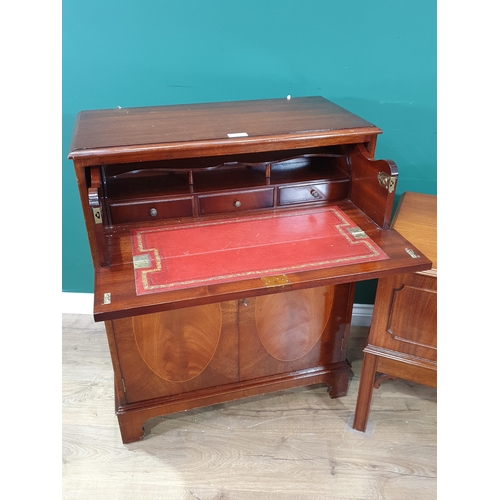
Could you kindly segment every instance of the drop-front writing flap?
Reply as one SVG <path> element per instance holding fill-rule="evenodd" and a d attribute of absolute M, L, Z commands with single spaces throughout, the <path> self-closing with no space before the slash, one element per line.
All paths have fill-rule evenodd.
<path fill-rule="evenodd" d="M 182 238 L 172 238 L 165 248 L 160 248 L 158 241 L 149 240 L 148 236 L 161 236 L 162 227 L 147 234 L 134 229 L 124 239 L 124 244 L 129 246 L 128 252 L 136 256 L 123 264 L 96 269 L 94 318 L 104 320 L 221 301 L 246 298 L 280 291 L 367 280 L 394 274 L 430 269 L 430 260 L 394 230 L 381 230 L 350 202 L 340 202 L 337 207 L 248 217 L 247 231 L 252 229 L 252 220 L 262 224 L 265 217 L 271 226 L 284 219 L 291 223 L 293 218 L 310 217 L 309 224 L 301 236 L 281 234 L 274 246 L 269 237 L 261 247 L 251 249 L 244 233 L 239 241 L 237 236 L 228 242 L 227 249 L 219 242 L 202 238 L 205 243 L 200 252 L 196 252 L 196 241 L 192 241 L 191 256 L 182 255 L 188 249 L 183 247 Z M 261 277 L 286 273 L 287 281 L 283 286 L 268 287 Z M 168 286 L 170 264 L 174 273 L 170 282 L 180 286 Z M 183 284 L 182 272 L 185 265 L 185 281 L 199 281 Z M 181 232 L 191 230 L 187 225 L 177 227 Z M 234 219 L 226 219 L 225 224 L 238 224 Z M 308 242 L 316 234 L 318 240 L 308 246 Z M 104 304 L 105 294 L 111 294 L 111 300 Z M 204 227 L 199 227 L 199 236 L 203 236 Z M 207 248 L 212 251 L 207 261 Z M 237 265 L 231 269 L 232 258 Z M 221 279 L 221 269 L 226 269 Z M 169 255 L 174 257 L 170 262 Z"/>
<path fill-rule="evenodd" d="M 143 229 L 133 229 L 131 233 L 137 295 L 190 288 L 227 282 L 235 282 L 256 277 L 268 277 L 279 274 L 342 266 L 348 264 L 388 259 L 387 255 L 336 206 L 313 210 L 302 210 L 290 212 L 253 215 Z"/>

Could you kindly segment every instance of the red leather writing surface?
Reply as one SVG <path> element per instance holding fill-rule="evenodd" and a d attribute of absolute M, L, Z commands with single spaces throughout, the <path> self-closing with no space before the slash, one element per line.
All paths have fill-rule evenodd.
<path fill-rule="evenodd" d="M 387 259 L 387 255 L 369 238 L 356 239 L 349 231 L 354 225 L 341 210 L 335 207 L 321 209 L 275 214 L 258 215 L 157 228 L 132 231 L 134 261 L 141 262 L 135 267 L 137 295 L 272 275 Z"/>

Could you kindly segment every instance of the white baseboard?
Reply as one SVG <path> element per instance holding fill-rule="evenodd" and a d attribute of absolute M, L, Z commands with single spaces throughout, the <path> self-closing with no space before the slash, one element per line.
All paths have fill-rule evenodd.
<path fill-rule="evenodd" d="M 80 293 L 62 292 L 62 314 L 93 314 L 93 294 L 89 293 Z M 354 304 L 353 308 L 352 323 L 353 326 L 369 326 L 370 324 L 373 310 L 373 305 L 361 304 Z"/>
<path fill-rule="evenodd" d="M 353 306 L 352 323 L 351 321 L 352 326 L 362 326 L 369 327 L 371 323 L 371 320 L 373 312 L 373 305 L 365 304 L 354 304 Z"/>
<path fill-rule="evenodd" d="M 82 293 L 62 292 L 62 314 L 93 314 L 93 294 L 89 293 Z"/>

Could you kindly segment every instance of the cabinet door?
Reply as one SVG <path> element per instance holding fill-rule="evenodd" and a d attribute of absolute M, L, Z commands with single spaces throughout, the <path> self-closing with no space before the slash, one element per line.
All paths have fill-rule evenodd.
<path fill-rule="evenodd" d="M 237 301 L 228 301 L 132 317 L 111 321 L 118 357 L 119 367 L 123 381 L 126 403 L 132 403 L 167 396 L 173 396 L 188 392 L 237 381 L 238 371 L 237 356 L 238 352 L 236 310 Z"/>
<path fill-rule="evenodd" d="M 245 380 L 325 366 L 345 360 L 351 314 L 351 301 L 352 285 L 343 285 L 319 287 L 266 295 L 241 301 L 239 308 L 240 352 L 240 380 Z"/>
<path fill-rule="evenodd" d="M 405 274 L 390 277 L 379 280 L 368 342 L 371 345 L 401 354 L 405 357 L 419 358 L 434 362 L 437 362 L 437 277 L 415 274 Z"/>

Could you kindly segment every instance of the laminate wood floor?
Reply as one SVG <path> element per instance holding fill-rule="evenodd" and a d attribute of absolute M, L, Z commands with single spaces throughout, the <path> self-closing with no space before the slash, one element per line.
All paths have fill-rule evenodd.
<path fill-rule="evenodd" d="M 374 391 L 367 434 L 352 430 L 351 424 L 355 408 L 366 328 L 352 327 L 349 354 L 353 372 L 347 396 L 331 400 L 324 386 L 310 386 L 153 419 L 146 423 L 146 436 L 142 441 L 126 445 L 122 444 L 114 408 L 112 368 L 103 323 L 96 324 L 90 315 L 63 315 L 62 460 L 63 499 L 94 499 L 265 500 L 324 500 L 343 499 L 426 500 L 437 498 L 437 427 L 436 390 L 402 380 L 384 382 L 380 389 Z"/>

